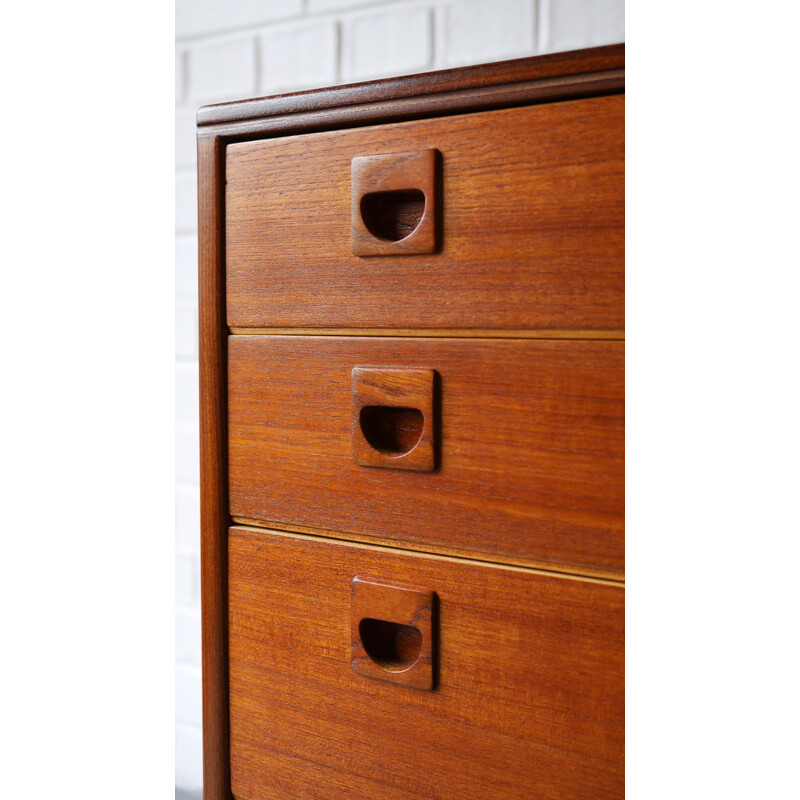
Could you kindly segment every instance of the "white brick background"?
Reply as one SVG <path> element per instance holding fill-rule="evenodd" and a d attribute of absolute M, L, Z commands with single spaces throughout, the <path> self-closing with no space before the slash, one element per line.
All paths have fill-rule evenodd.
<path fill-rule="evenodd" d="M 176 785 L 194 791 L 202 786 L 201 732 L 199 548 L 196 185 L 195 112 L 199 105 L 362 80 L 608 44 L 624 41 L 624 1 L 618 0 L 401 0 L 176 0 L 176 243 L 176 670 Z"/>

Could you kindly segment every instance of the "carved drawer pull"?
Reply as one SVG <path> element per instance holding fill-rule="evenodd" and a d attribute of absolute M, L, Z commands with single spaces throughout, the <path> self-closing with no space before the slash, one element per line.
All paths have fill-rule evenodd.
<path fill-rule="evenodd" d="M 418 152 L 352 158 L 351 167 L 352 252 L 359 256 L 373 256 L 433 253 L 437 244 L 437 202 L 436 179 L 438 151 L 431 149 Z"/>
<path fill-rule="evenodd" d="M 436 424 L 434 412 L 434 394 L 436 373 L 433 369 L 356 367 L 351 372 L 353 457 L 356 463 L 365 466 L 421 471 L 432 471 L 435 467 L 435 446 Z"/>
<path fill-rule="evenodd" d="M 352 582 L 351 621 L 351 665 L 353 670 L 360 675 L 416 688 L 430 690 L 434 688 L 434 643 L 436 594 L 431 591 L 394 585 L 355 577 Z"/>

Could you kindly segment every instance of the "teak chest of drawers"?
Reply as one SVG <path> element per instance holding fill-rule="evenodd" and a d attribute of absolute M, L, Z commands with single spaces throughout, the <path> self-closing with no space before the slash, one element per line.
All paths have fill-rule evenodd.
<path fill-rule="evenodd" d="M 624 536 L 624 47 L 616 46 L 203 108 L 198 112 L 204 747 L 206 800 L 361 800 L 497 800 L 539 798 L 623 798 Z"/>

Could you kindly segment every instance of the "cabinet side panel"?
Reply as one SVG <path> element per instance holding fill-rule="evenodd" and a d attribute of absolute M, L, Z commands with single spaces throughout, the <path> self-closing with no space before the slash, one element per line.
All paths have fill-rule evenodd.
<path fill-rule="evenodd" d="M 224 146 L 218 137 L 200 135 L 198 140 L 199 285 L 200 417 L 201 549 L 204 790 L 205 800 L 228 800 L 230 796 L 229 733 L 227 642 L 227 562 L 226 539 L 228 522 L 226 443 L 226 355 L 224 269 L 222 220 L 223 216 Z"/>

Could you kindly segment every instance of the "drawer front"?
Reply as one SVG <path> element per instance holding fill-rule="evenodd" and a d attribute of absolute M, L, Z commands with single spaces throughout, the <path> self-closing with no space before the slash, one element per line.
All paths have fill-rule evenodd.
<path fill-rule="evenodd" d="M 230 327 L 309 327 L 622 329 L 624 322 L 624 97 L 620 95 L 395 124 L 231 144 L 226 151 L 225 230 L 228 323 Z M 438 238 L 437 253 L 354 255 L 351 174 L 354 158 L 420 152 L 439 150 L 436 181 L 439 197 L 434 211 Z M 426 180 L 412 159 L 403 166 L 410 182 Z M 428 239 L 420 233 L 423 248 Z"/>
<path fill-rule="evenodd" d="M 623 797 L 623 589 L 618 585 L 541 574 L 535 572 L 235 527 L 229 533 L 230 772 L 234 797 L 250 800 L 377 797 L 387 800 L 487 800 Z M 352 619 L 371 613 L 369 604 L 356 607 L 352 585 L 355 577 L 424 589 L 436 597 L 434 689 L 414 688 L 357 673 L 352 666 Z"/>
<path fill-rule="evenodd" d="M 228 339 L 229 486 L 232 517 L 302 531 L 306 529 L 406 547 L 461 553 L 496 560 L 605 574 L 623 572 L 624 458 L 624 346 L 623 342 L 279 336 L 233 336 Z M 372 392 L 405 397 L 398 404 L 420 410 L 435 423 L 412 453 L 430 444 L 430 455 L 404 468 L 381 468 L 380 440 L 372 461 L 353 403 L 383 408 Z M 378 422 L 402 427 L 390 411 Z M 396 373 L 414 378 L 408 385 L 392 382 Z M 434 398 L 425 409 L 432 373 Z"/>

